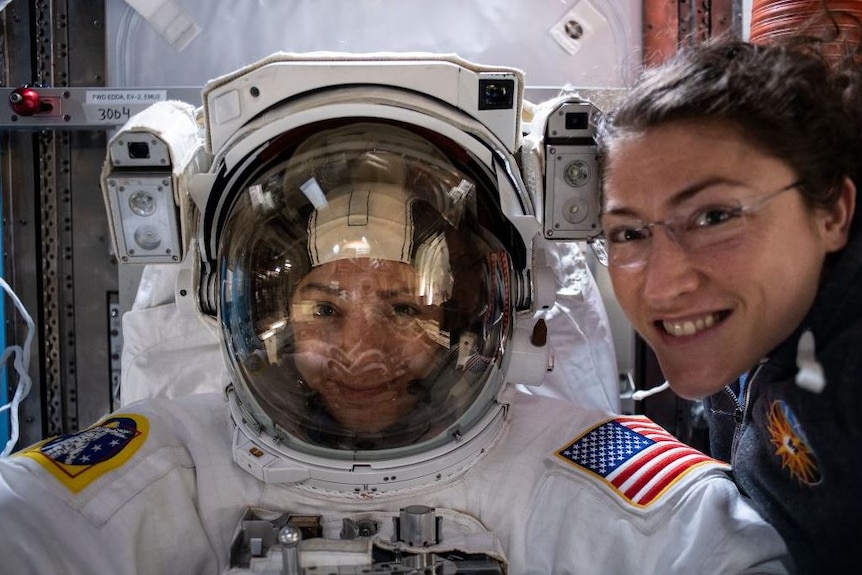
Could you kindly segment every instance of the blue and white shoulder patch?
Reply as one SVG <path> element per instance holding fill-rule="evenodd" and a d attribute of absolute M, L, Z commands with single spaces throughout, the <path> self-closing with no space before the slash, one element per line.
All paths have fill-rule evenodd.
<path fill-rule="evenodd" d="M 36 461 L 72 492 L 77 493 L 106 473 L 123 465 L 138 449 L 144 442 L 148 433 L 148 421 L 143 415 L 129 414 L 116 414 L 85 430 L 45 440 L 15 454 L 15 456 L 26 457 Z"/>

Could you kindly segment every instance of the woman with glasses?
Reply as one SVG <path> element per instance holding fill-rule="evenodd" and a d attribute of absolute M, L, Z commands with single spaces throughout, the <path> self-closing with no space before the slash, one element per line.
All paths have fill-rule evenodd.
<path fill-rule="evenodd" d="M 811 45 L 761 46 L 725 39 L 684 51 L 663 65 L 647 70 L 619 108 L 604 120 L 600 142 L 603 168 L 602 233 L 592 241 L 600 260 L 608 266 L 617 298 L 632 324 L 654 350 L 671 388 L 685 398 L 706 398 L 712 455 L 731 462 L 736 483 L 786 540 L 802 573 L 844 573 L 859 562 L 855 547 L 862 539 L 862 334 L 862 226 L 856 204 L 862 148 L 862 102 L 858 51 L 842 62 L 827 62 Z"/>

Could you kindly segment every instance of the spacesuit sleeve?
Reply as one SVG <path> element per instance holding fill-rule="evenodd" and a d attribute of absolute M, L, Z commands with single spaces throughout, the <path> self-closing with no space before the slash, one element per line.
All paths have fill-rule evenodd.
<path fill-rule="evenodd" d="M 159 573 L 200 573 L 217 571 L 218 558 L 200 512 L 194 460 L 181 441 L 163 429 L 156 410 L 147 413 L 125 412 L 111 415 L 85 430 L 40 442 L 0 461 L 0 572 L 20 574 L 80 574 L 109 573 L 113 575 Z M 165 412 L 167 404 L 159 404 L 160 411 Z M 183 545 L 176 545 L 181 536 Z"/>
<path fill-rule="evenodd" d="M 0 461 L 0 552 L 4 572 L 25 575 L 39 575 L 47 573 L 124 573 L 111 559 L 110 555 L 95 553 L 93 547 L 99 539 L 99 532 L 73 508 L 60 502 L 40 489 L 38 482 L 22 481 L 19 473 L 11 468 L 7 461 Z"/>
<path fill-rule="evenodd" d="M 561 472 L 551 473 L 544 478 L 529 520 L 528 533 L 545 533 L 544 538 L 534 537 L 546 550 L 547 565 L 536 566 L 537 572 L 578 573 L 577 567 L 587 558 L 594 574 L 642 573 L 668 575 L 709 574 L 714 575 L 763 574 L 773 575 L 792 573 L 787 548 L 778 534 L 740 495 L 730 480 L 711 471 L 682 485 L 677 485 L 647 506 L 632 505 L 596 482 L 575 487 L 571 477 Z M 579 525 L 590 528 L 572 528 Z"/>
<path fill-rule="evenodd" d="M 149 265 L 144 268 L 132 309 L 123 315 L 123 345 L 121 359 L 120 401 L 123 406 L 142 399 L 161 397 L 174 398 L 195 393 L 220 392 L 223 388 L 224 364 L 222 359 L 217 326 L 213 319 L 181 312 L 174 300 L 174 290 L 179 266 L 167 265 Z"/>
<path fill-rule="evenodd" d="M 698 546 L 708 546 L 711 531 L 717 533 L 715 544 L 703 558 L 701 573 L 773 574 L 794 573 L 793 564 L 785 543 L 774 529 L 752 508 L 747 499 L 741 497 L 733 486 L 722 483 L 711 487 L 701 498 L 691 503 L 692 507 L 701 506 L 701 512 L 694 515 L 701 520 L 693 519 L 690 523 L 696 535 L 683 552 L 698 558 Z"/>
<path fill-rule="evenodd" d="M 577 430 L 544 459 L 544 469 L 532 482 L 528 524 L 522 538 L 542 547 L 542 552 L 530 554 L 547 564 L 523 566 L 536 572 L 579 573 L 577 566 L 587 562 L 593 574 L 639 573 L 669 575 L 709 574 L 732 575 L 743 573 L 781 574 L 790 572 L 788 549 L 774 528 L 766 522 L 742 496 L 728 475 L 729 466 L 683 443 L 653 421 L 643 416 L 609 416 L 568 410 Z M 555 404 L 521 401 L 514 412 L 534 420 L 539 409 L 545 421 L 562 421 Z M 517 445 L 518 450 L 530 450 L 530 445 Z"/>
<path fill-rule="evenodd" d="M 613 413 L 620 413 L 619 382 L 613 338 L 608 317 L 596 282 L 588 267 L 585 255 L 576 242 L 551 242 L 544 251 L 558 283 L 555 305 L 551 309 L 538 312 L 548 327 L 549 341 L 554 351 L 554 370 L 546 375 L 541 386 L 528 388 L 521 385 L 521 392 L 567 400 L 586 408 L 607 410 Z"/>
<path fill-rule="evenodd" d="M 631 574 L 656 575 L 700 575 L 752 573 L 776 574 L 788 572 L 786 547 L 776 531 L 744 499 L 727 474 L 729 466 L 685 444 L 647 417 L 584 411 L 564 402 L 517 394 L 510 411 L 511 432 L 497 454 L 492 453 L 480 468 L 482 484 L 505 477 L 489 496 L 480 516 L 491 525 L 500 524 L 515 516 L 504 536 L 512 573 L 535 573 L 608 575 Z M 507 501 L 503 509 L 498 511 L 500 499 Z"/>

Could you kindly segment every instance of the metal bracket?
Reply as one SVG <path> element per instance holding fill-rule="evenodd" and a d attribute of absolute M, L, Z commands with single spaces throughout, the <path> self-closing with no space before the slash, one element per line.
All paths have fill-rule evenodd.
<path fill-rule="evenodd" d="M 108 88 L 101 87 L 57 88 L 29 86 L 24 88 L 0 88 L 0 101 L 5 100 L 9 107 L 0 113 L 0 128 L 24 130 L 62 129 L 109 129 L 122 125 L 133 116 L 155 102 L 175 99 L 198 105 L 202 99 L 200 87 Z M 25 89 L 28 105 L 23 107 L 20 100 Z"/>

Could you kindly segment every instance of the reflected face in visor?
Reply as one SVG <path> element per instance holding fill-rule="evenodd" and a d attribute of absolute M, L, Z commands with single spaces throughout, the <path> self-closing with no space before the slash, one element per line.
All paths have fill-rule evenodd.
<path fill-rule="evenodd" d="M 509 327 L 511 261 L 499 239 L 483 225 L 498 210 L 493 188 L 478 169 L 457 167 L 424 137 L 393 125 L 358 122 L 315 133 L 283 157 L 274 155 L 242 184 L 228 216 L 220 243 L 220 320 L 223 330 L 226 356 L 238 397 L 263 432 L 298 449 L 339 457 L 356 457 L 356 453 L 393 449 L 415 452 L 450 441 L 451 434 L 471 428 L 493 404 L 502 379 L 495 370 Z"/>
<path fill-rule="evenodd" d="M 415 388 L 417 381 L 428 376 L 437 358 L 446 351 L 435 340 L 440 328 L 441 310 L 437 305 L 426 305 L 424 297 L 419 294 L 417 271 L 406 263 L 365 258 L 332 261 L 314 269 L 298 284 L 291 308 L 295 337 L 297 369 L 311 389 L 321 396 L 331 415 L 346 429 L 359 432 L 378 432 L 394 424 L 405 414 L 413 410 L 418 400 Z"/>

